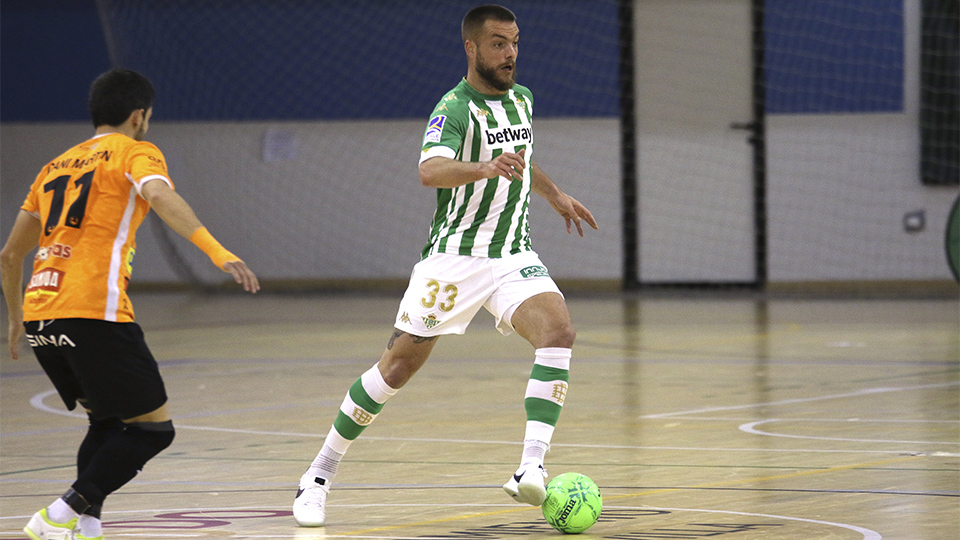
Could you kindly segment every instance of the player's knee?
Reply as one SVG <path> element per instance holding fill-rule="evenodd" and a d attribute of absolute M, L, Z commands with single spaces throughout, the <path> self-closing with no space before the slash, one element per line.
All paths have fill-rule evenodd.
<path fill-rule="evenodd" d="M 422 363 L 419 359 L 407 358 L 400 357 L 396 359 L 387 366 L 381 373 L 382 378 L 387 385 L 394 389 L 402 388 L 413 376 L 418 370 Z"/>
<path fill-rule="evenodd" d="M 572 324 L 567 322 L 553 324 L 544 329 L 534 344 L 536 348 L 547 347 L 572 348 L 576 337 L 576 332 Z"/>
<path fill-rule="evenodd" d="M 172 421 L 169 420 L 164 422 L 139 422 L 127 424 L 126 433 L 135 437 L 141 441 L 143 450 L 141 457 L 145 462 L 158 454 L 171 445 L 175 437 L 175 430 Z"/>
<path fill-rule="evenodd" d="M 547 346 L 555 347 L 572 348 L 576 337 L 576 332 L 571 322 L 564 324 L 558 325 L 551 331 L 550 344 Z"/>

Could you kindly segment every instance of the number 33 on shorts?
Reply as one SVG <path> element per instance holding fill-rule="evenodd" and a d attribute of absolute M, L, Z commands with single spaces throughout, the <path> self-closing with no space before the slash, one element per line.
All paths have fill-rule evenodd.
<path fill-rule="evenodd" d="M 454 308 L 458 290 L 456 286 L 452 284 L 448 284 L 443 287 L 436 279 L 431 279 L 426 283 L 427 295 L 421 298 L 421 305 L 426 308 L 432 308 L 436 305 L 441 311 L 448 312 Z M 442 295 L 439 305 L 437 305 L 438 295 Z"/>

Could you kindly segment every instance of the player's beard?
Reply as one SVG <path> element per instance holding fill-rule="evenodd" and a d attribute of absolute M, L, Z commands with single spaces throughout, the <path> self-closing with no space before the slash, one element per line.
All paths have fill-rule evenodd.
<path fill-rule="evenodd" d="M 134 134 L 133 138 L 137 141 L 143 141 L 144 136 L 146 131 L 145 127 L 145 123 L 143 123 Z"/>
<path fill-rule="evenodd" d="M 516 74 L 517 70 L 515 61 L 509 64 L 514 68 L 506 75 L 500 70 L 505 64 L 498 66 L 490 66 L 485 63 L 482 56 L 478 51 L 476 57 L 476 70 L 481 79 L 490 86 L 501 92 L 506 92 L 514 86 L 516 79 Z"/>

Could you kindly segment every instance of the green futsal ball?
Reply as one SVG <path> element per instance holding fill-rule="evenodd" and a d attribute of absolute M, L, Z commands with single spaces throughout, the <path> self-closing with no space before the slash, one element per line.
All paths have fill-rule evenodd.
<path fill-rule="evenodd" d="M 572 534 L 580 533 L 588 529 L 599 519 L 602 509 L 602 498 L 598 486 L 588 477 L 579 473 L 569 472 L 560 475 L 551 480 L 546 486 L 546 497 L 541 506 L 543 516 L 550 525 L 563 533 Z"/>

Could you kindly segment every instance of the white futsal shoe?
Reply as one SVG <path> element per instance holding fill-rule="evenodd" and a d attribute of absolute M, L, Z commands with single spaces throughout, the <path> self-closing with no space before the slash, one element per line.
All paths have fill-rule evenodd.
<path fill-rule="evenodd" d="M 540 506 L 546 497 L 546 493 L 544 481 L 548 475 L 541 465 L 527 465 L 529 466 L 519 468 L 517 471 L 503 487 L 504 491 L 517 501 L 535 506 Z"/>
<path fill-rule="evenodd" d="M 293 512 L 296 522 L 303 527 L 319 527 L 325 525 L 325 504 L 329 488 L 326 481 L 322 478 L 305 474 L 300 480 L 299 487 L 293 506 Z"/>
<path fill-rule="evenodd" d="M 75 535 L 73 533 L 79 518 L 74 518 L 66 523 L 57 523 L 50 520 L 47 514 L 47 509 L 44 508 L 34 514 L 24 529 L 24 531 L 31 540 L 73 540 Z"/>

